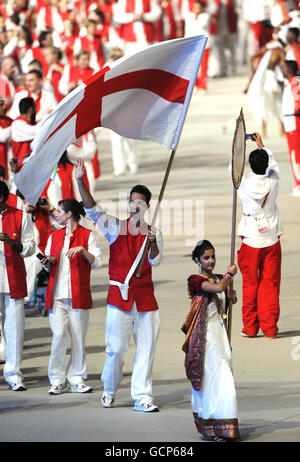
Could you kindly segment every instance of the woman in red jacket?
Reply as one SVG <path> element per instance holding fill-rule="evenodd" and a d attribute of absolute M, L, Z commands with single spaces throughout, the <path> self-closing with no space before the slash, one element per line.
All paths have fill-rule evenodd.
<path fill-rule="evenodd" d="M 92 388 L 83 382 L 87 375 L 87 366 L 85 352 L 85 338 L 88 326 L 89 310 L 92 306 L 92 300 L 90 286 L 90 274 L 91 268 L 96 269 L 101 266 L 101 251 L 97 239 L 89 229 L 82 227 L 79 223 L 81 215 L 85 214 L 81 203 L 72 198 L 59 201 L 55 217 L 58 222 L 64 228 L 54 231 L 49 238 L 44 252 L 48 257 L 41 261 L 50 272 L 49 282 L 47 287 L 45 308 L 49 310 L 49 319 L 53 337 L 48 369 L 48 374 L 51 385 L 47 393 L 54 395 L 59 394 L 68 386 L 68 391 L 82 393 L 91 392 Z M 68 331 L 71 337 L 71 356 L 67 367 L 65 367 L 65 358 L 68 341 Z"/>

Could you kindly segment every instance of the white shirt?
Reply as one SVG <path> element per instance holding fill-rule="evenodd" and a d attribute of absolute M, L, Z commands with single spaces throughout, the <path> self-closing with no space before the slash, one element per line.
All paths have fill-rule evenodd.
<path fill-rule="evenodd" d="M 120 228 L 120 222 L 117 218 L 107 214 L 99 204 L 96 204 L 93 208 L 89 209 L 85 209 L 86 213 L 97 225 L 100 231 L 107 240 L 110 245 L 114 243 L 119 236 Z M 157 266 L 161 263 L 163 255 L 163 239 L 161 231 L 155 228 L 156 234 L 156 239 L 157 245 L 159 252 L 155 258 L 151 259 L 150 254 L 151 249 L 149 250 L 148 257 L 149 264 L 152 266 Z"/>
<path fill-rule="evenodd" d="M 274 244 L 278 241 L 278 236 L 283 233 L 282 222 L 279 210 L 276 203 L 279 190 L 279 167 L 273 156 L 272 152 L 268 149 L 264 148 L 269 156 L 269 164 L 265 175 L 258 175 L 252 172 L 247 177 L 243 177 L 240 186 L 237 191 L 238 195 L 242 202 L 244 214 L 242 217 L 238 227 L 237 234 L 244 237 L 243 242 L 251 247 L 262 248 L 270 246 Z M 263 213 L 270 227 L 265 231 L 259 233 L 256 218 L 261 213 Z M 262 208 L 263 201 L 268 193 L 268 196 L 264 207 Z"/>
<path fill-rule="evenodd" d="M 38 122 L 43 120 L 46 116 L 56 108 L 57 102 L 55 97 L 52 91 L 47 90 L 44 88 L 41 89 L 40 109 L 36 113 L 36 119 Z M 20 115 L 19 106 L 21 99 L 28 97 L 28 90 L 22 90 L 17 92 L 14 99 L 9 115 L 12 119 L 16 119 Z M 34 94 L 32 92 L 32 98 L 36 101 L 38 97 L 38 93 Z"/>
<path fill-rule="evenodd" d="M 23 212 L 22 219 L 21 238 L 21 242 L 23 246 L 22 252 L 19 255 L 24 258 L 29 257 L 34 254 L 36 247 L 34 237 L 32 222 L 30 217 L 27 213 Z M 4 249 L 4 245 L 3 241 L 0 241 L 0 293 L 10 293 L 9 287 L 6 267 L 6 263 Z M 0 234 L 2 231 L 2 213 L 0 213 Z"/>
<path fill-rule="evenodd" d="M 10 128 L 11 132 L 11 137 L 13 141 L 18 142 L 30 141 L 33 140 L 40 127 L 40 124 L 38 124 L 32 125 L 21 119 L 18 119 L 13 121 Z"/>
<path fill-rule="evenodd" d="M 282 99 L 282 111 L 284 127 L 285 132 L 290 132 L 296 130 L 296 119 L 293 115 L 296 110 L 295 103 L 296 97 L 300 95 L 300 77 L 296 77 L 298 82 L 298 92 L 294 89 L 292 90 L 291 82 L 285 79 L 285 84 Z"/>
<path fill-rule="evenodd" d="M 210 46 L 209 27 L 210 18 L 209 14 L 205 13 L 203 13 L 199 14 L 197 18 L 194 12 L 188 12 L 185 16 L 185 37 L 189 37 L 199 35 L 204 35 L 208 36 L 207 48 L 211 47 Z"/>
<path fill-rule="evenodd" d="M 72 298 L 71 284 L 70 263 L 69 257 L 65 255 L 69 249 L 70 243 L 70 236 L 65 235 L 63 247 L 61 251 L 59 260 L 57 273 L 56 275 L 53 293 L 53 300 L 68 299 Z M 98 269 L 102 265 L 101 254 L 101 250 L 97 239 L 91 231 L 88 241 L 88 252 L 92 254 L 95 258 L 94 262 L 91 266 L 92 269 Z M 48 239 L 47 244 L 45 250 L 45 255 L 50 257 L 51 253 L 52 234 Z"/>

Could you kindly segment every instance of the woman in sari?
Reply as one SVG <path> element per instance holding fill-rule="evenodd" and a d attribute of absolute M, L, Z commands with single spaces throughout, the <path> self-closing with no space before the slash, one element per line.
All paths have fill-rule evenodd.
<path fill-rule="evenodd" d="M 214 246 L 208 241 L 204 240 L 199 242 L 193 251 L 192 258 L 199 267 L 199 274 L 188 276 L 188 289 L 191 300 L 191 307 L 182 329 L 187 337 L 182 349 L 186 354 L 185 362 L 186 374 L 192 385 L 191 403 L 196 427 L 206 440 L 219 441 L 232 441 L 240 438 L 237 417 L 236 393 L 232 371 L 232 361 L 231 350 L 224 322 L 226 318 L 226 304 L 230 298 L 234 304 L 236 300 L 235 292 L 230 289 L 229 285 L 237 270 L 236 265 L 229 266 L 228 271 L 224 276 L 213 273 L 216 261 Z"/>

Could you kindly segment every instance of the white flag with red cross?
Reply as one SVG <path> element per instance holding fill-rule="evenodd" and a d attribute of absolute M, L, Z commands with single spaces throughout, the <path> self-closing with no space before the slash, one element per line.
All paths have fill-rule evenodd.
<path fill-rule="evenodd" d="M 55 109 L 43 122 L 31 145 L 32 152 L 29 158 L 21 167 L 15 177 L 16 184 L 29 203 L 35 205 L 63 153 L 71 143 L 90 130 L 97 127 L 105 127 L 113 130 L 124 137 L 157 142 L 168 150 L 176 149 L 207 40 L 207 36 L 196 36 L 158 43 L 134 54 L 121 58 L 93 75 L 90 79 L 82 83 L 62 100 Z"/>

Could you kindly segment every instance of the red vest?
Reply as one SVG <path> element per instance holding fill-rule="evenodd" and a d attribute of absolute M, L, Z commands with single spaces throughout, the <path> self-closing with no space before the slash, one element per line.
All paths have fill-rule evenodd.
<path fill-rule="evenodd" d="M 92 307 L 92 300 L 90 286 L 90 277 L 91 267 L 84 256 L 77 254 L 70 259 L 71 282 L 72 302 L 72 307 L 75 309 L 88 309 Z M 48 309 L 52 307 L 53 301 L 53 290 L 59 263 L 60 254 L 63 247 L 66 230 L 65 228 L 52 232 L 51 250 L 50 254 L 55 257 L 56 261 L 52 266 L 46 293 L 46 297 L 45 308 Z M 88 240 L 91 232 L 92 231 L 79 225 L 78 224 L 70 239 L 70 248 L 81 246 L 88 250 Z"/>
<path fill-rule="evenodd" d="M 227 14 L 227 22 L 230 34 L 231 33 L 237 33 L 237 14 L 235 10 L 235 6 L 233 0 L 227 0 L 226 4 Z M 210 32 L 213 36 L 214 35 L 218 34 L 218 24 L 214 22 L 211 22 L 210 27 Z M 217 3 L 218 8 L 217 13 L 214 15 L 216 19 L 218 19 L 220 12 L 221 4 L 221 0 L 215 0 L 216 5 Z"/>
<path fill-rule="evenodd" d="M 90 67 L 83 69 L 82 69 L 78 66 L 71 66 L 70 69 L 69 78 L 69 82 L 74 82 L 77 84 L 82 82 L 86 80 L 92 76 L 95 71 L 91 68 Z"/>
<path fill-rule="evenodd" d="M 9 179 L 8 178 L 8 141 L 5 143 L 0 143 L 0 165 L 4 166 L 6 171 L 5 176 L 5 180 Z M 4 116 L 0 118 L 0 127 L 2 128 L 6 128 L 10 126 L 13 120 L 8 117 Z"/>
<path fill-rule="evenodd" d="M 137 40 L 134 31 L 134 23 L 132 22 L 127 24 L 122 24 L 120 28 L 120 36 L 127 42 L 136 42 Z M 144 21 L 143 24 L 144 32 L 146 37 L 147 43 L 152 43 L 155 38 L 155 24 L 153 23 Z M 127 13 L 135 13 L 135 0 L 127 0 L 125 11 Z M 150 0 L 143 0 L 143 13 L 150 12 Z"/>
<path fill-rule="evenodd" d="M 107 298 L 107 304 L 115 306 L 125 311 L 130 311 L 132 307 L 133 302 L 136 302 L 137 311 L 152 311 L 158 309 L 158 305 L 154 295 L 154 286 L 152 280 L 152 269 L 146 257 L 142 270 L 141 277 L 138 279 L 133 275 L 130 280 L 129 285 L 128 298 L 127 302 L 122 299 L 119 287 L 111 285 L 109 287 Z M 127 223 L 122 221 L 122 225 L 127 226 L 127 233 L 120 233 L 118 237 L 114 243 L 110 245 L 109 272 L 110 279 L 123 283 L 143 243 L 145 236 L 143 235 L 134 236 L 129 233 L 128 228 L 128 219 Z"/>
<path fill-rule="evenodd" d="M 10 193 L 9 192 L 8 200 L 7 198 L 6 205 L 7 205 L 14 208 L 17 208 L 18 196 L 16 194 Z"/>
<path fill-rule="evenodd" d="M 39 206 L 37 207 L 36 207 L 32 215 L 34 221 L 34 225 L 36 228 L 38 232 L 39 238 L 39 242 L 35 242 L 43 254 L 44 253 L 48 239 L 51 233 L 51 226 L 48 211 Z"/>
<path fill-rule="evenodd" d="M 8 281 L 10 292 L 10 298 L 15 299 L 22 298 L 27 296 L 26 271 L 23 258 L 8 244 L 4 243 L 4 247 L 6 266 Z M 22 221 L 23 211 L 9 206 L 2 214 L 2 226 L 3 232 L 7 233 L 11 238 L 21 242 Z"/>
<path fill-rule="evenodd" d="M 61 181 L 62 193 L 62 200 L 69 198 L 75 198 L 75 195 L 73 185 L 73 179 L 72 174 L 74 166 L 68 162 L 64 164 L 60 163 L 59 163 L 57 171 L 57 175 L 58 175 Z"/>
<path fill-rule="evenodd" d="M 32 152 L 31 149 L 30 145 L 32 141 L 32 140 L 25 141 L 21 142 L 14 141 L 12 137 L 11 139 L 11 144 L 13 153 L 13 157 L 18 158 L 19 160 L 19 164 L 22 164 L 24 156 Z M 23 120 L 30 125 L 30 122 L 22 116 L 18 116 L 15 120 Z"/>

